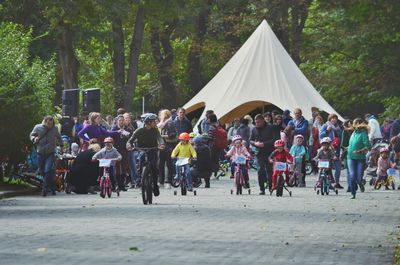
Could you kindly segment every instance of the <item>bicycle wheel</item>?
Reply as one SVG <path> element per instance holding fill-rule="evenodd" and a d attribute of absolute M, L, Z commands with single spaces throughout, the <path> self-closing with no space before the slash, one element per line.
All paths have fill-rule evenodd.
<path fill-rule="evenodd" d="M 180 185 L 181 189 L 181 194 L 182 196 L 186 196 L 187 192 L 186 177 L 187 176 L 183 175 L 181 181 Z"/>
<path fill-rule="evenodd" d="M 100 197 L 105 198 L 106 194 L 105 184 L 104 177 L 101 177 L 100 180 Z"/>
<path fill-rule="evenodd" d="M 106 182 L 106 189 L 108 198 L 110 198 L 112 194 L 112 187 L 111 182 L 109 178 L 110 177 L 107 177 Z"/>
<path fill-rule="evenodd" d="M 276 197 L 281 197 L 283 193 L 283 191 L 284 179 L 282 174 L 279 174 L 277 178 Z"/>
<path fill-rule="evenodd" d="M 149 181 L 150 171 L 149 173 L 149 168 L 145 166 L 142 170 L 142 181 L 141 186 L 142 198 L 143 204 L 147 205 L 149 202 L 149 200 L 148 189 L 150 185 Z M 151 194 L 150 196 L 152 196 Z"/>
<path fill-rule="evenodd" d="M 307 161 L 305 167 L 306 171 L 306 175 L 310 175 L 312 173 L 313 169 L 311 162 L 308 161 L 308 163 Z"/>
<path fill-rule="evenodd" d="M 172 181 L 171 186 L 175 188 L 176 188 L 180 186 L 180 182 L 179 179 L 175 179 L 175 177 Z"/>

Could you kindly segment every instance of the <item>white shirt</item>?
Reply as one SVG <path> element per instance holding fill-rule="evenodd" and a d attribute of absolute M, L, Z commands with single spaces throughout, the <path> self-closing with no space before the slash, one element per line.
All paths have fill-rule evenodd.
<path fill-rule="evenodd" d="M 369 140 L 372 141 L 375 139 L 381 139 L 382 137 L 381 131 L 380 130 L 380 126 L 377 120 L 372 118 L 373 119 L 369 119 L 368 124 L 368 125 L 370 129 L 368 136 L 369 136 Z"/>

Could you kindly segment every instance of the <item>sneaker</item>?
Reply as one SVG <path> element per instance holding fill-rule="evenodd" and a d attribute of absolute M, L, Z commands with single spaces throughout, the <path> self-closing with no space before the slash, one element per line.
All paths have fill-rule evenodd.
<path fill-rule="evenodd" d="M 347 188 L 346 192 L 351 192 L 351 189 L 349 188 Z"/>
<path fill-rule="evenodd" d="M 246 189 L 249 189 L 250 187 L 249 183 L 245 183 L 244 186 Z"/>
<path fill-rule="evenodd" d="M 364 184 L 360 184 L 359 187 L 360 185 L 360 191 L 362 192 L 366 191 L 365 190 Z"/>
<path fill-rule="evenodd" d="M 337 189 L 343 189 L 343 187 L 338 183 L 336 183 L 335 186 Z"/>
<path fill-rule="evenodd" d="M 166 189 L 171 189 L 171 184 L 167 183 L 166 183 L 164 187 Z"/>
<path fill-rule="evenodd" d="M 264 191 L 260 191 L 259 195 L 265 195 L 265 189 Z"/>
<path fill-rule="evenodd" d="M 129 189 L 134 189 L 135 188 L 135 184 L 131 183 L 129 187 Z"/>
<path fill-rule="evenodd" d="M 230 176 L 230 179 L 234 179 L 234 175 L 232 173 Z"/>
<path fill-rule="evenodd" d="M 155 197 L 156 195 L 156 197 L 160 195 L 160 193 L 158 185 L 155 185 L 153 189 L 153 193 Z"/>
<path fill-rule="evenodd" d="M 350 199 L 355 199 L 356 197 L 356 195 L 354 193 Z"/>

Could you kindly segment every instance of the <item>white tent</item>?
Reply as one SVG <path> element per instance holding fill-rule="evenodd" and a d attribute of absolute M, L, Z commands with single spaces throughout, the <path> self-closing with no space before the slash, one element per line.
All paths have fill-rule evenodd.
<path fill-rule="evenodd" d="M 298 107 L 302 109 L 303 114 L 307 119 L 311 118 L 312 110 L 317 109 L 330 113 L 338 114 L 339 119 L 343 119 L 316 90 L 303 74 L 286 51 L 273 32 L 265 19 L 237 52 L 204 88 L 184 106 L 187 114 L 205 106 L 205 110 L 212 109 L 222 123 L 232 121 L 234 117 L 241 117 L 255 109 L 268 104 L 273 104 L 283 110 L 288 109 L 292 111 Z M 206 114 L 204 110 L 202 117 Z"/>

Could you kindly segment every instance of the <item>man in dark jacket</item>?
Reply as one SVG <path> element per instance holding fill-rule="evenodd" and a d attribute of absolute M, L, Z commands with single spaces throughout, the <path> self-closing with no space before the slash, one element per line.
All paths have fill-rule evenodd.
<path fill-rule="evenodd" d="M 205 188 L 209 188 L 210 186 L 210 178 L 212 173 L 211 158 L 210 148 L 202 142 L 202 140 L 201 136 L 197 136 L 193 140 L 195 144 L 195 150 L 197 154 L 197 161 L 194 161 L 194 165 L 192 169 L 191 170 L 192 178 L 195 179 L 199 179 L 204 178 L 205 182 Z"/>
<path fill-rule="evenodd" d="M 185 109 L 183 108 L 178 108 L 177 112 L 177 116 L 174 121 L 174 124 L 177 129 L 178 133 L 178 135 L 185 132 L 188 133 L 192 132 L 193 130 L 192 124 L 191 123 L 187 117 L 185 115 Z"/>
<path fill-rule="evenodd" d="M 392 124 L 390 132 L 390 139 L 391 139 L 396 136 L 400 134 L 400 116 L 399 118 L 395 120 Z"/>
<path fill-rule="evenodd" d="M 267 159 L 274 149 L 274 142 L 280 138 L 280 131 L 278 126 L 274 125 L 268 125 L 266 124 L 262 115 L 258 114 L 255 118 L 255 128 L 252 129 L 250 139 L 250 144 L 258 149 L 256 155 L 259 166 L 258 175 L 258 179 L 260 190 L 260 195 L 265 195 L 265 184 L 267 180 L 267 174 L 268 176 L 268 181 L 269 189 L 273 188 L 272 187 L 272 164 L 268 163 Z"/>

